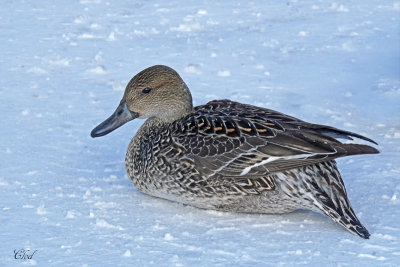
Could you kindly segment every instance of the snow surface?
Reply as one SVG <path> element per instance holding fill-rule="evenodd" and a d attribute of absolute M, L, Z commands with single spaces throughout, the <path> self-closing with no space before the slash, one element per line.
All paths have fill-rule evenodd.
<path fill-rule="evenodd" d="M 335 1 L 183 1 L 109 1 L 102 0 L 46 1 L 2 1 L 0 9 L 0 89 L 1 111 L 0 153 L 0 266 L 28 265 L 49 266 L 241 266 L 284 266 L 297 265 L 332 266 L 400 266 L 400 1 Z M 226 98 L 275 109 L 315 123 L 327 124 L 366 135 L 379 143 L 381 154 L 357 156 L 340 159 L 339 164 L 353 207 L 360 219 L 372 234 L 370 240 L 364 240 L 349 233 L 327 217 L 309 211 L 300 211 L 285 215 L 258 215 L 227 213 L 203 210 L 147 196 L 141 193 L 132 185 L 125 172 L 123 162 L 128 142 L 143 121 L 137 120 L 102 138 L 92 139 L 89 135 L 91 129 L 110 115 L 118 104 L 125 86 L 132 76 L 144 68 L 156 64 L 169 65 L 178 71 L 191 89 L 196 105 L 215 99 Z M 30 260 L 14 259 L 14 249 L 38 250 Z"/>

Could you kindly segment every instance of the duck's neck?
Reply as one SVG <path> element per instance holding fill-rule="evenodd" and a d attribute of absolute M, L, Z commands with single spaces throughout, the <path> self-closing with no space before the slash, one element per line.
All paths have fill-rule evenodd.
<path fill-rule="evenodd" d="M 189 107 L 185 112 L 181 112 L 179 116 L 173 116 L 161 118 L 155 117 L 148 118 L 139 129 L 133 139 L 133 143 L 139 143 L 142 136 L 146 135 L 153 130 L 157 128 L 158 129 L 165 127 L 170 124 L 188 115 L 193 112 L 193 108 L 191 105 L 189 110 Z"/>
<path fill-rule="evenodd" d="M 147 133 L 151 131 L 154 128 L 161 127 L 167 123 L 163 120 L 155 117 L 151 117 L 153 118 L 148 118 L 139 129 L 136 134 L 134 138 L 142 136 Z"/>

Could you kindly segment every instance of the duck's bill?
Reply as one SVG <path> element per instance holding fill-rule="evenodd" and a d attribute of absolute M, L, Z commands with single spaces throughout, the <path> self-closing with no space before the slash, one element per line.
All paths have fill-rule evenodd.
<path fill-rule="evenodd" d="M 117 108 L 113 114 L 107 119 L 96 127 L 91 131 L 91 137 L 98 137 L 103 136 L 111 132 L 121 126 L 127 122 L 136 118 L 140 115 L 139 114 L 134 112 L 131 112 L 128 108 L 125 101 L 122 101 Z"/>

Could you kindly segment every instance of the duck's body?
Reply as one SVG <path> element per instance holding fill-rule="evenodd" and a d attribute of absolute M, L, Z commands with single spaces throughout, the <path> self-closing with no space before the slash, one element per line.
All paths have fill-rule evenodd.
<path fill-rule="evenodd" d="M 346 144 L 337 141 L 334 137 L 348 138 L 355 137 L 374 142 L 357 134 L 322 125 L 311 124 L 275 111 L 225 100 L 212 101 L 205 105 L 192 108 L 190 92 L 177 73 L 166 66 L 153 66 L 134 77 L 128 85 L 123 100 L 115 113 L 106 121 L 93 130 L 92 136 L 101 136 L 120 126 L 128 120 L 141 116 L 142 111 L 134 109 L 140 103 L 146 102 L 162 112 L 157 117 L 147 110 L 142 114 L 150 118 L 144 123 L 130 143 L 126 156 L 125 163 L 128 174 L 135 186 L 141 191 L 150 195 L 202 208 L 229 211 L 259 213 L 285 213 L 300 209 L 308 209 L 326 214 L 352 232 L 364 238 L 369 238 L 369 233 L 357 218 L 349 203 L 344 185 L 336 165 L 335 158 L 356 154 L 379 153 L 376 149 L 366 145 Z M 151 90 L 156 91 L 153 80 L 162 76 L 160 99 L 164 99 L 167 104 L 141 98 L 140 93 L 147 95 Z M 180 85 L 184 93 L 172 91 L 172 96 L 162 91 L 168 78 L 178 78 L 174 83 Z M 185 100 L 175 113 L 173 106 L 177 104 L 176 95 Z M 151 81 L 143 82 L 149 76 Z M 135 104 L 130 105 L 130 97 Z M 115 120 L 123 116 L 122 121 Z M 167 111 L 174 115 L 166 115 Z M 169 98 L 175 99 L 168 103 Z"/>

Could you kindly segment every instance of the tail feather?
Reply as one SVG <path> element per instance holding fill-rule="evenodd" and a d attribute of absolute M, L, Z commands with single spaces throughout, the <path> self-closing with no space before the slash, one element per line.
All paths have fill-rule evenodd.
<path fill-rule="evenodd" d="M 374 154 L 381 153 L 377 149 L 371 146 L 363 144 L 351 144 L 343 143 L 335 138 L 341 138 L 350 140 L 354 137 L 376 144 L 376 142 L 366 137 L 350 132 L 341 130 L 326 126 L 323 128 L 318 128 L 304 129 L 300 132 L 294 132 L 293 135 L 298 136 L 302 139 L 304 139 L 314 144 L 318 144 L 323 147 L 328 147 L 328 149 L 332 147 L 336 149 L 337 153 L 334 155 L 338 157 L 353 155 L 364 154 Z M 319 124 L 314 127 L 321 127 Z"/>
<path fill-rule="evenodd" d="M 317 205 L 321 212 L 325 214 L 351 232 L 365 239 L 368 239 L 370 235 L 367 229 L 365 228 L 357 217 L 348 199 L 346 190 L 340 174 L 336 166 L 336 161 L 329 161 L 317 165 L 317 176 L 314 183 L 312 183 L 314 188 L 319 192 L 314 200 L 320 203 Z"/>
<path fill-rule="evenodd" d="M 281 189 L 287 196 L 291 197 L 294 202 L 305 208 L 321 212 L 335 221 L 352 233 L 357 235 L 363 238 L 368 239 L 370 235 L 367 229 L 361 223 L 357 217 L 349 202 L 344 184 L 337 168 L 335 160 L 332 160 L 302 167 L 297 169 L 293 169 L 285 172 L 285 179 L 280 179 Z M 288 180 L 287 176 L 293 178 Z M 278 178 L 281 176 L 275 176 Z"/>
<path fill-rule="evenodd" d="M 352 137 L 358 138 L 372 143 L 376 145 L 379 145 L 375 141 L 371 139 L 356 133 L 339 129 L 333 127 L 314 124 L 310 128 L 314 129 L 322 134 L 335 138 L 341 138 L 345 139 L 352 140 Z"/>
<path fill-rule="evenodd" d="M 324 205 L 321 211 L 335 221 L 340 224 L 344 227 L 349 231 L 365 239 L 369 239 L 370 234 L 366 228 L 364 227 L 356 216 L 353 209 L 349 206 L 344 207 L 344 206 L 338 207 L 340 208 L 335 208 L 334 209 L 332 205 Z"/>
<path fill-rule="evenodd" d="M 375 148 L 367 145 L 359 144 L 342 144 L 336 145 L 335 143 L 334 147 L 338 152 L 338 154 L 340 154 L 344 156 L 354 155 L 367 154 L 377 154 L 381 152 Z"/>

